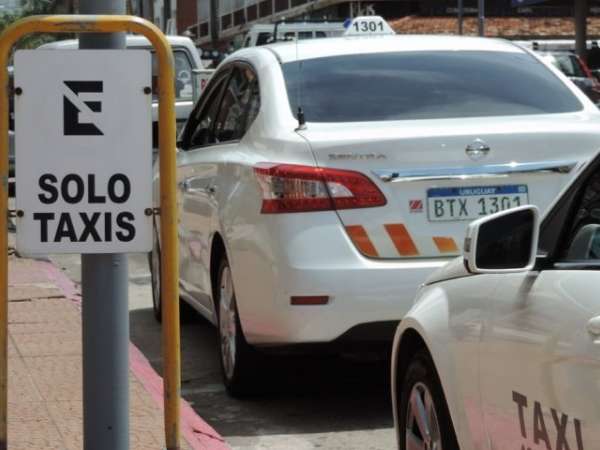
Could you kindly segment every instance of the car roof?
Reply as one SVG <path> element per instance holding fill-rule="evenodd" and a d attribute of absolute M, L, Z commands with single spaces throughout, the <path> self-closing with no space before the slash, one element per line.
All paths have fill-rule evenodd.
<path fill-rule="evenodd" d="M 234 55 L 241 57 L 249 56 L 259 49 L 269 49 L 274 52 L 282 63 L 293 61 L 343 55 L 397 52 L 424 51 L 479 51 L 527 53 L 524 49 L 505 40 L 473 37 L 426 35 L 391 35 L 387 36 L 346 37 L 292 41 L 270 44 L 260 47 L 253 47 L 240 50 Z"/>
<path fill-rule="evenodd" d="M 47 43 L 40 46 L 39 49 L 74 49 L 78 48 L 78 39 L 70 39 L 68 40 L 63 40 Z M 126 45 L 129 47 L 148 47 L 152 45 L 146 37 L 138 35 L 126 35 Z M 189 37 L 170 35 L 166 36 L 168 41 L 171 45 L 187 46 L 190 41 Z"/>

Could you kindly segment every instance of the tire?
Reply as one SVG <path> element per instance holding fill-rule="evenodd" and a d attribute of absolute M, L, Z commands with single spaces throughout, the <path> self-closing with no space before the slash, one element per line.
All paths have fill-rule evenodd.
<path fill-rule="evenodd" d="M 160 277 L 161 279 L 160 270 L 160 247 L 157 234 L 154 232 L 153 250 L 148 255 L 149 265 L 151 276 L 152 298 L 153 314 L 158 323 L 162 323 L 162 306 L 160 288 L 161 288 Z"/>
<path fill-rule="evenodd" d="M 216 306 L 218 323 L 219 351 L 223 382 L 229 394 L 234 397 L 243 397 L 257 392 L 257 385 L 253 382 L 258 380 L 257 371 L 259 364 L 260 355 L 247 343 L 242 330 L 237 307 L 236 298 L 231 271 L 227 258 L 223 256 L 220 263 L 215 291 Z"/>
<path fill-rule="evenodd" d="M 162 308 L 161 285 L 160 245 L 159 243 L 158 234 L 154 231 L 154 238 L 153 249 L 148 255 L 151 278 L 153 314 L 158 323 L 162 323 Z M 197 317 L 194 309 L 183 300 L 180 297 L 180 321 L 185 323 L 193 321 Z"/>
<path fill-rule="evenodd" d="M 398 423 L 400 440 L 399 445 L 399 450 L 408 450 L 412 448 L 422 448 L 428 450 L 459 450 L 454 430 L 444 395 L 432 359 L 426 350 L 420 350 L 412 357 L 401 385 L 399 408 L 398 415 L 399 419 Z M 415 410 L 424 412 L 420 416 L 422 420 L 417 420 Z M 407 444 L 412 441 L 415 445 L 411 447 Z M 429 429 L 429 438 L 425 431 Z"/>

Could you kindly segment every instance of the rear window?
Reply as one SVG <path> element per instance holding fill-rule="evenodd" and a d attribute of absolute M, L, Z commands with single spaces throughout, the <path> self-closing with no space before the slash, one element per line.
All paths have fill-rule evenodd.
<path fill-rule="evenodd" d="M 282 67 L 292 111 L 295 116 L 300 105 L 308 122 L 351 122 L 454 118 L 561 113 L 582 110 L 582 105 L 572 92 L 546 67 L 528 54 L 520 53 L 471 51 L 453 52 L 432 51 L 428 52 L 404 52 L 354 55 L 319 58 L 285 63 Z"/>
<path fill-rule="evenodd" d="M 551 56 L 551 63 L 569 77 L 574 77 L 585 78 L 586 76 L 576 56 L 567 54 L 563 55 L 558 54 Z"/>

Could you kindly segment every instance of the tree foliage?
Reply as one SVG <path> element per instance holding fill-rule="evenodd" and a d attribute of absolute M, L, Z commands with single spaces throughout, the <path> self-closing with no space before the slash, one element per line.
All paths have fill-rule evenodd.
<path fill-rule="evenodd" d="M 57 0 L 23 0 L 22 8 L 18 11 L 0 13 L 0 32 L 4 31 L 4 29 L 16 21 L 25 17 L 33 15 L 37 15 L 54 14 L 56 10 Z M 31 34 L 22 38 L 17 44 L 17 48 L 36 48 L 44 43 L 52 41 L 56 39 L 55 35 L 41 34 Z"/>

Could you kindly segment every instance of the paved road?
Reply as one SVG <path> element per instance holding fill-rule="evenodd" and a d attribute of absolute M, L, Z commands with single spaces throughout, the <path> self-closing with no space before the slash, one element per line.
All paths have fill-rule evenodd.
<path fill-rule="evenodd" d="M 255 450 L 307 450 L 311 449 L 352 450 L 385 450 L 395 448 L 389 398 L 388 363 L 364 363 L 323 356 L 319 357 L 269 357 L 267 376 L 262 382 L 266 392 L 254 398 L 242 400 L 231 399 L 224 391 L 220 378 L 216 331 L 208 322 L 199 317 L 182 325 L 182 395 L 200 415 L 220 432 L 234 449 Z M 130 304 L 131 338 L 160 374 L 161 370 L 160 327 L 154 320 L 151 309 L 150 278 L 145 255 L 131 255 L 130 260 Z M 76 255 L 52 256 L 53 263 L 64 269 L 68 276 L 76 282 L 80 282 L 80 257 Z"/>

